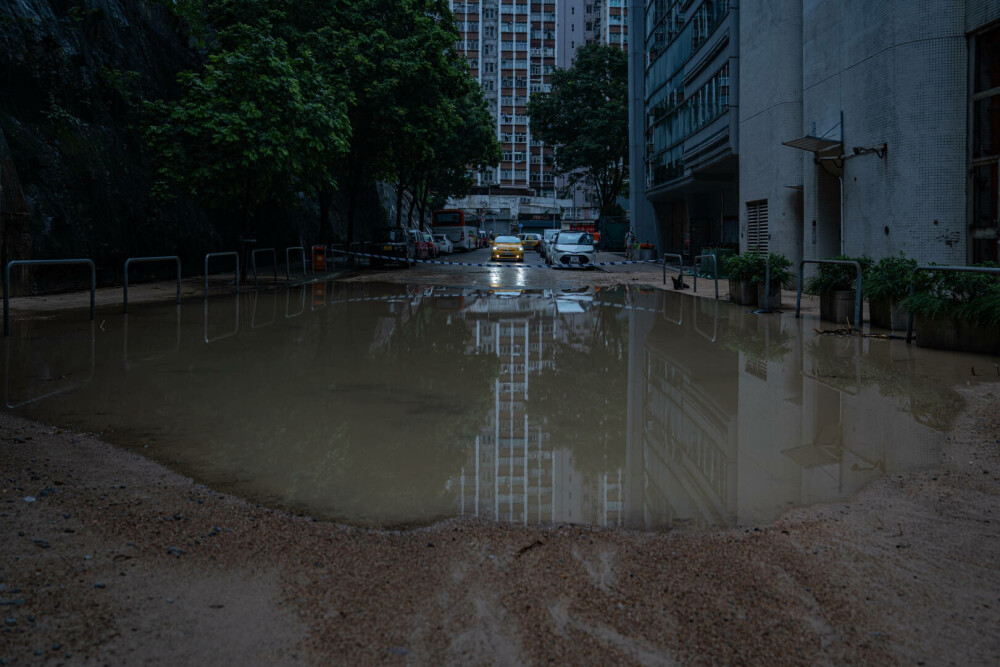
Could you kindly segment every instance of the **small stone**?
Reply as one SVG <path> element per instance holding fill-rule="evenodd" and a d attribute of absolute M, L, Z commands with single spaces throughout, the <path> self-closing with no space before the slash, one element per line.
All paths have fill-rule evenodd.
<path fill-rule="evenodd" d="M 28 503 L 32 503 L 36 502 L 36 498 L 32 496 L 27 496 L 23 498 L 24 502 Z"/>
<path fill-rule="evenodd" d="M 17 619 L 13 617 L 8 617 L 10 618 L 5 618 L 4 622 L 6 626 L 7 625 L 11 626 L 16 625 L 17 621 Z"/>
<path fill-rule="evenodd" d="M 430 543 L 427 543 L 427 547 L 430 548 L 434 547 L 434 544 L 432 542 L 428 542 Z"/>
<path fill-rule="evenodd" d="M 92 556 L 90 555 L 86 555 L 85 554 L 84 559 L 88 561 L 92 560 Z"/>
<path fill-rule="evenodd" d="M 40 548 L 45 549 L 50 548 L 50 544 L 45 540 L 40 539 L 36 539 L 32 542 Z"/>
<path fill-rule="evenodd" d="M 98 589 L 102 589 L 106 587 L 105 583 L 99 582 L 95 582 L 94 584 L 94 588 Z"/>
<path fill-rule="evenodd" d="M 53 651 L 57 651 L 61 649 L 62 648 L 61 644 L 57 642 L 53 644 L 52 649 Z"/>

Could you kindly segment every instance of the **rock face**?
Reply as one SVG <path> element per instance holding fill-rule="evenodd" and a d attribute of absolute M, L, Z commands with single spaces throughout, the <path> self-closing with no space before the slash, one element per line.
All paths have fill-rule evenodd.
<path fill-rule="evenodd" d="M 205 252 L 238 249 L 237 224 L 226 211 L 205 210 L 189 200 L 166 204 L 149 198 L 152 170 L 142 142 L 142 99 L 172 99 L 177 93 L 176 77 L 179 71 L 198 67 L 204 56 L 186 25 L 168 9 L 169 0 L 9 0 L 0 4 L 0 182 L 0 260 L 87 257 L 97 262 L 99 283 L 120 283 L 123 261 L 130 256 L 179 254 L 187 273 L 197 271 Z M 295 212 L 266 206 L 257 214 L 258 247 L 280 247 L 333 240 L 342 221 L 334 220 L 334 229 L 320 235 L 314 203 L 304 198 Z M 49 288 L 71 285 L 73 273 L 50 269 L 43 271 L 22 271 L 12 281 L 14 293 L 31 291 L 32 283 Z M 366 208 L 368 216 L 379 208 L 373 189 Z"/>

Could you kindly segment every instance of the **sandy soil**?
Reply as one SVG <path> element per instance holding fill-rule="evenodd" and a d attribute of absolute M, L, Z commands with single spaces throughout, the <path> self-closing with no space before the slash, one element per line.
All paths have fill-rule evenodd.
<path fill-rule="evenodd" d="M 419 530 L 392 532 L 353 528 L 273 511 L 212 491 L 139 456 L 92 438 L 0 415 L 0 468 L 2 477 L 0 614 L 4 618 L 0 656 L 8 664 L 260 664 L 441 664 L 676 664 L 812 664 L 823 663 L 996 664 L 1000 657 L 1000 426 L 995 385 L 965 388 L 968 403 L 935 470 L 882 479 L 849 504 L 797 510 L 762 529 L 656 534 L 560 525 L 526 528 L 457 519 Z"/>

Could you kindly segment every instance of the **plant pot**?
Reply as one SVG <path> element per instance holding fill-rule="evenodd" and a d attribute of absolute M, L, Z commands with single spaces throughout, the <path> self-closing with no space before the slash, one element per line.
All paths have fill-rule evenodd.
<path fill-rule="evenodd" d="M 1000 355 L 1000 327 L 983 325 L 968 320 L 934 319 L 918 315 L 915 318 L 916 344 L 920 347 L 993 355 Z"/>
<path fill-rule="evenodd" d="M 855 322 L 855 290 L 839 290 L 820 293 L 820 315 L 822 320 L 842 325 L 860 327 L 863 322 Z"/>
<path fill-rule="evenodd" d="M 730 301 L 738 305 L 743 305 L 754 306 L 758 304 L 757 297 L 758 297 L 756 285 L 748 281 L 738 281 L 731 279 L 729 281 L 729 287 Z"/>
<path fill-rule="evenodd" d="M 904 331 L 907 326 L 908 314 L 899 301 L 887 297 L 879 299 L 873 298 L 869 300 L 869 318 L 872 325 L 877 327 L 894 331 Z"/>
<path fill-rule="evenodd" d="M 763 282 L 756 285 L 757 291 L 757 304 L 760 309 L 777 309 L 781 307 L 781 283 L 773 280 L 770 284 L 770 293 L 765 295 L 765 286 Z"/>
<path fill-rule="evenodd" d="M 639 248 L 639 260 L 653 260 L 657 259 L 657 253 L 655 248 Z"/>

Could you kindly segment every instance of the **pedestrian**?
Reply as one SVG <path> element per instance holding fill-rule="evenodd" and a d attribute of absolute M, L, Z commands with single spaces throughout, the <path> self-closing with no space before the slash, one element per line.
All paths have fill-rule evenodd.
<path fill-rule="evenodd" d="M 635 242 L 636 237 L 633 229 L 631 225 L 625 235 L 624 243 L 625 243 L 626 260 L 629 260 L 633 259 Z"/>

